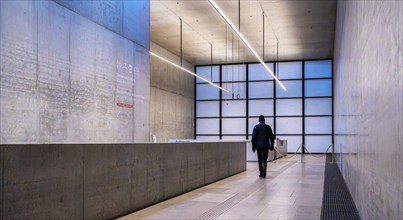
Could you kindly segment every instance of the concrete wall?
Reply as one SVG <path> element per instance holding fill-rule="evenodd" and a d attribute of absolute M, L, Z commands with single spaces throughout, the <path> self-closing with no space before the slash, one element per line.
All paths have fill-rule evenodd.
<path fill-rule="evenodd" d="M 157 134 L 157 142 L 165 142 L 169 139 L 194 139 L 194 77 L 187 73 L 171 65 L 152 56 L 150 58 L 151 80 L 150 125 L 150 134 Z M 172 61 L 180 65 L 180 58 L 169 52 L 156 44 L 151 43 L 151 50 Z M 189 70 L 194 71 L 194 66 L 183 60 L 183 66 Z"/>
<path fill-rule="evenodd" d="M 403 121 L 402 54 L 402 23 L 403 1 L 338 1 L 337 22 L 334 63 L 335 71 L 335 114 L 335 147 L 338 154 L 337 161 L 360 214 L 363 219 L 403 219 L 403 157 L 402 148 L 403 144 L 402 125 Z"/>
<path fill-rule="evenodd" d="M 0 1 L 0 115 L 0 143 L 51 143 L 74 142 L 137 142 L 149 140 L 149 98 L 150 94 L 149 63 L 149 1 L 58 1 Z"/>
<path fill-rule="evenodd" d="M 210 183 L 246 170 L 246 159 L 245 143 L 239 142 L 221 142 L 219 143 L 176 143 L 154 144 L 76 144 L 26 145 L 0 145 L 0 155 L 1 159 L 0 172 L 0 219 L 104 219 L 120 216 Z"/>

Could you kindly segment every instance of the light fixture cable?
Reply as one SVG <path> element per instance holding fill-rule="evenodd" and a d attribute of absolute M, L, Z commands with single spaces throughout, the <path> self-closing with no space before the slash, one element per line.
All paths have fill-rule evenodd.
<path fill-rule="evenodd" d="M 209 2 L 223 18 L 229 25 L 238 36 L 243 42 L 250 50 L 255 56 L 259 61 L 272 76 L 279 84 L 283 89 L 285 91 L 287 91 L 286 87 L 281 83 L 275 75 L 264 62 L 257 53 L 243 36 L 236 28 L 228 18 L 213 0 L 208 0 Z"/>

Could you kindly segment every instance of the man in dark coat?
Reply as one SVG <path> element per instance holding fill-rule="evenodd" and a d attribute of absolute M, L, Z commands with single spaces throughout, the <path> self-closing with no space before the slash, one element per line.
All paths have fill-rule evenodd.
<path fill-rule="evenodd" d="M 269 148 L 272 152 L 274 148 L 274 141 L 275 137 L 274 136 L 271 128 L 269 125 L 265 124 L 265 119 L 263 115 L 259 115 L 259 124 L 255 126 L 254 127 L 252 137 L 252 147 L 253 151 L 257 150 L 257 154 L 260 174 L 259 177 L 265 178 L 266 176 L 268 154 Z"/>

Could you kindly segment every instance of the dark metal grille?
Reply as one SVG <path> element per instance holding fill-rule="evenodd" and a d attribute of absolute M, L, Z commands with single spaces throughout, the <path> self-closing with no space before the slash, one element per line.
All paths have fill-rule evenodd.
<path fill-rule="evenodd" d="M 336 163 L 331 163 L 331 155 L 328 155 L 325 167 L 325 173 L 324 188 L 322 204 L 321 215 L 321 220 L 334 220 L 339 219 L 356 220 L 360 220 L 360 216 L 353 200 L 346 185 L 339 169 Z"/>

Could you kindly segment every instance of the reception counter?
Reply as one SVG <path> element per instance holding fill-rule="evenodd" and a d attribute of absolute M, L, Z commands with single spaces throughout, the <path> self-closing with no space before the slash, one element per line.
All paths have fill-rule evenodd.
<path fill-rule="evenodd" d="M 271 151 L 269 151 L 268 160 L 268 161 L 272 161 L 280 158 L 287 155 L 287 140 L 284 140 L 276 139 L 275 144 L 275 150 Z M 258 161 L 256 152 L 253 152 L 252 149 L 252 145 L 250 141 L 247 141 L 246 143 L 247 161 Z"/>
<path fill-rule="evenodd" d="M 30 145 L 0 145 L 0 184 L 0 219 L 104 219 L 117 217 L 137 210 L 246 170 L 246 155 L 245 142 L 203 142 L 195 143 L 93 144 L 62 144 Z"/>

